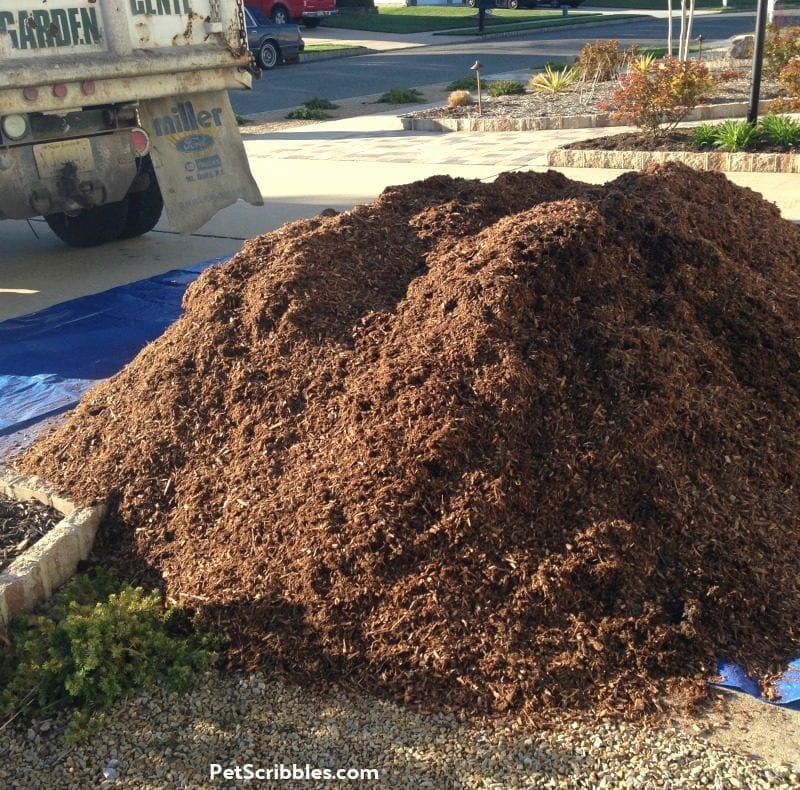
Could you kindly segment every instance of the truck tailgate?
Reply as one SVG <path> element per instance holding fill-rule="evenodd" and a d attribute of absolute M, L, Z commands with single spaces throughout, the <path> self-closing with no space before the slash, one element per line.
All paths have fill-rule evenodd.
<path fill-rule="evenodd" d="M 250 57 L 242 31 L 241 4 L 235 0 L 4 0 L 0 6 L 0 113 L 21 111 L 21 91 L 27 88 L 23 107 L 27 111 L 47 111 L 96 104 L 250 86 Z M 66 87 L 53 91 L 55 83 Z"/>

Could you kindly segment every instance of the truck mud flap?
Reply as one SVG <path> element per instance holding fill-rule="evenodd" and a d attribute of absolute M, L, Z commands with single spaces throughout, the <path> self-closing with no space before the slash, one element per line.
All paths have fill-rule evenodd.
<path fill-rule="evenodd" d="M 238 127 L 226 91 L 217 91 L 142 101 L 139 106 L 139 120 L 151 137 L 151 155 L 170 224 L 180 233 L 189 233 L 195 231 L 221 209 L 242 199 L 254 205 L 263 205 L 263 199 L 252 175 Z"/>

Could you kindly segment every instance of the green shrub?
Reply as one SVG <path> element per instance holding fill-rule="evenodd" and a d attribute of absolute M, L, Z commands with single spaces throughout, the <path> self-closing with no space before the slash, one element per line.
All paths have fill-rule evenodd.
<path fill-rule="evenodd" d="M 303 103 L 304 106 L 312 110 L 333 110 L 338 109 L 338 105 L 324 98 L 315 97 Z"/>
<path fill-rule="evenodd" d="M 784 69 L 794 57 L 800 57 L 800 27 L 796 26 L 779 27 L 773 24 L 768 27 L 764 45 L 764 58 L 763 65 L 764 75 L 771 78 L 777 78 Z"/>
<path fill-rule="evenodd" d="M 454 81 L 449 84 L 446 89 L 451 92 L 454 91 L 464 90 L 469 91 L 477 90 L 477 78 L 473 75 L 464 77 Z"/>
<path fill-rule="evenodd" d="M 734 153 L 746 150 L 756 140 L 756 126 L 745 120 L 740 120 L 730 119 L 720 124 L 716 127 L 716 139 L 713 145 L 725 151 Z"/>
<path fill-rule="evenodd" d="M 771 143 L 787 147 L 800 147 L 800 122 L 787 115 L 764 115 L 758 122 L 757 129 L 759 137 Z"/>
<path fill-rule="evenodd" d="M 399 88 L 393 88 L 383 94 L 377 101 L 377 103 L 402 104 L 414 103 L 422 101 L 424 97 L 417 89 Z"/>
<path fill-rule="evenodd" d="M 309 107 L 304 105 L 288 112 L 286 116 L 287 119 L 306 120 L 324 120 L 332 117 L 330 114 L 321 109 Z"/>
<path fill-rule="evenodd" d="M 579 54 L 576 65 L 584 80 L 609 81 L 616 78 L 619 74 L 625 61 L 626 54 L 620 50 L 618 40 L 610 40 L 606 41 L 597 41 L 585 44 Z"/>
<path fill-rule="evenodd" d="M 706 95 L 713 87 L 713 80 L 705 64 L 700 61 L 683 61 L 668 57 L 656 61 L 643 70 L 633 70 L 619 77 L 620 86 L 611 93 L 617 109 L 613 117 L 633 124 L 646 133 L 657 136 L 672 129 L 696 106 L 704 100 Z"/>
<path fill-rule="evenodd" d="M 533 76 L 529 82 L 529 89 L 535 93 L 543 93 L 556 94 L 566 91 L 577 79 L 580 75 L 579 70 L 575 67 L 571 67 L 567 66 L 560 70 L 554 70 L 547 64 L 544 71 Z"/>
<path fill-rule="evenodd" d="M 487 92 L 489 96 L 496 97 L 507 95 L 519 95 L 525 93 L 525 86 L 520 82 L 513 80 L 498 80 L 487 83 Z"/>
<path fill-rule="evenodd" d="M 62 706 L 75 709 L 65 735 L 71 742 L 90 733 L 102 720 L 102 711 L 117 699 L 162 681 L 175 690 L 188 690 L 195 674 L 209 667 L 216 658 L 217 641 L 208 636 L 193 633 L 187 613 L 179 607 L 164 608 L 159 591 L 146 593 L 141 589 L 118 583 L 106 573 L 80 577 L 57 593 L 45 613 L 34 618 L 18 617 L 12 621 L 10 632 L 12 647 L 9 655 L 0 654 L 0 715 L 12 717 Z"/>
<path fill-rule="evenodd" d="M 695 145 L 702 147 L 712 147 L 716 144 L 717 138 L 717 125 L 709 123 L 703 123 L 691 129 L 689 136 L 690 141 Z"/>

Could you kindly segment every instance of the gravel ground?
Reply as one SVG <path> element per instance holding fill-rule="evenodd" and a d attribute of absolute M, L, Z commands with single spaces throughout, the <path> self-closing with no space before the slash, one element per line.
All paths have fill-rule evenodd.
<path fill-rule="evenodd" d="M 63 716 L 30 724 L 14 724 L 3 733 L 0 747 L 0 786 L 12 788 L 81 788 L 112 785 L 134 788 L 190 788 L 236 786 L 235 773 L 210 779 L 212 763 L 224 770 L 272 769 L 277 765 L 321 770 L 376 769 L 380 778 L 355 780 L 355 786 L 397 788 L 718 788 L 800 787 L 800 772 L 795 768 L 748 757 L 712 743 L 707 730 L 691 736 L 668 723 L 656 728 L 627 724 L 591 723 L 547 732 L 461 722 L 448 715 L 418 713 L 360 694 L 302 689 L 265 674 L 221 676 L 210 672 L 190 695 L 155 692 L 124 701 L 113 709 L 102 732 L 81 745 L 65 747 L 62 740 Z M 302 787 L 326 788 L 337 781 L 302 781 Z M 266 779 L 260 786 L 278 786 L 282 782 Z"/>

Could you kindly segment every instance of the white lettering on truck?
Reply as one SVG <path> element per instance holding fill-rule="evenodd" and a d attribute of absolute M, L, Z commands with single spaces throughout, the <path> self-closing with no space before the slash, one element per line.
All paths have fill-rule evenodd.
<path fill-rule="evenodd" d="M 73 8 L 11 12 L 0 10 L 0 35 L 7 34 L 13 49 L 21 50 L 71 46 L 97 43 L 101 40 L 96 8 Z"/>
<path fill-rule="evenodd" d="M 150 14 L 159 15 L 182 14 L 189 14 L 192 12 L 190 0 L 130 0 L 130 4 L 131 10 L 134 15 L 145 15 Z"/>

